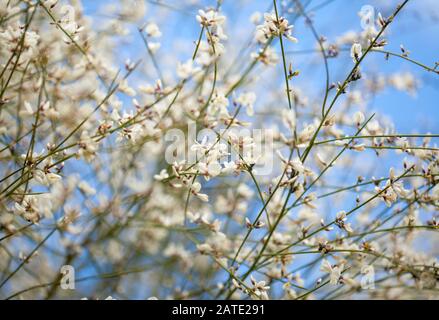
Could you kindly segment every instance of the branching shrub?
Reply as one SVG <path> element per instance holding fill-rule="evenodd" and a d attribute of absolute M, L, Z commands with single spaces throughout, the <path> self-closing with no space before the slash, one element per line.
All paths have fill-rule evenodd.
<path fill-rule="evenodd" d="M 392 39 L 404 39 L 408 13 L 417 12 L 416 1 L 383 1 L 363 7 L 348 33 L 333 32 L 319 23 L 326 11 L 340 5 L 340 1 L 289 0 L 285 1 L 160 1 L 0 0 L 0 298 L 103 298 L 110 296 L 119 299 L 156 297 L 160 299 L 306 299 L 381 298 L 390 299 L 438 298 L 438 258 L 439 154 L 437 144 L 438 112 L 425 111 L 433 126 L 419 122 L 401 100 L 422 111 L 429 97 L 422 85 L 424 81 L 437 85 L 439 64 L 413 58 L 429 48 L 413 48 L 413 53 Z M 387 106 L 400 108 L 393 121 L 384 115 Z M 398 130 L 401 121 L 409 122 L 412 132 Z M 331 23 L 343 25 L 342 12 Z M 376 99 L 387 94 L 391 97 L 375 105 Z"/>

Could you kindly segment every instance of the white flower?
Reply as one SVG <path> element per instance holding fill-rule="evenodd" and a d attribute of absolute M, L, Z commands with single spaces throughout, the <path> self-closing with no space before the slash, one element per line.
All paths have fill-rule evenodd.
<path fill-rule="evenodd" d="M 260 61 L 264 64 L 268 66 L 272 66 L 276 65 L 279 60 L 279 58 L 275 50 L 270 47 L 266 47 L 265 50 L 261 48 L 258 52 L 252 52 L 251 54 L 251 58 Z"/>
<path fill-rule="evenodd" d="M 38 223 L 43 216 L 50 218 L 52 215 L 52 204 L 50 199 L 47 195 L 43 194 L 44 195 L 25 195 L 20 203 L 16 202 L 14 205 L 16 213 L 21 216 L 29 222 Z"/>
<path fill-rule="evenodd" d="M 356 63 L 361 59 L 362 55 L 362 47 L 360 43 L 354 43 L 351 48 L 351 53 L 350 51 L 351 59 L 352 57 L 354 63 Z"/>
<path fill-rule="evenodd" d="M 270 13 L 264 13 L 264 24 L 257 26 L 255 35 L 255 39 L 260 43 L 265 44 L 268 40 L 270 38 L 274 36 L 279 36 L 281 35 L 294 42 L 299 41 L 291 35 L 292 30 L 293 26 L 289 24 L 288 20 L 283 17 L 279 17 L 279 21 L 274 13 L 268 14 Z"/>
<path fill-rule="evenodd" d="M 0 32 L 0 37 L 1 49 L 10 52 L 14 52 L 16 49 L 17 43 L 19 43 L 23 37 L 24 28 L 20 27 L 17 23 L 13 25 L 9 25 Z M 36 32 L 32 31 L 28 31 L 25 33 L 24 40 L 23 49 L 20 54 L 20 62 L 24 63 L 33 57 L 38 53 L 38 44 L 40 37 Z"/>
<path fill-rule="evenodd" d="M 222 170 L 222 173 L 227 174 L 235 173 L 239 172 L 238 169 L 238 165 L 233 161 L 227 162 L 227 161 L 223 163 L 224 166 Z"/>
<path fill-rule="evenodd" d="M 335 223 L 338 227 L 345 230 L 349 233 L 352 233 L 353 231 L 353 230 L 350 225 L 344 222 L 347 220 L 347 215 L 345 211 L 341 211 L 336 214 L 336 218 Z"/>
<path fill-rule="evenodd" d="M 282 119 L 283 123 L 286 128 L 290 129 L 291 132 L 293 132 L 296 126 L 296 115 L 294 109 L 283 109 L 282 112 Z"/>
<path fill-rule="evenodd" d="M 339 283 L 344 267 L 344 265 L 336 266 L 338 265 L 333 266 L 325 259 L 323 259 L 322 263 L 321 268 L 320 270 L 324 272 L 329 273 L 330 277 L 330 284 L 332 285 L 336 285 Z"/>
<path fill-rule="evenodd" d="M 251 165 L 257 164 L 261 157 L 261 155 L 257 155 L 251 150 L 249 151 L 244 151 L 243 156 L 242 154 L 243 161 L 245 165 Z M 255 169 L 254 171 L 256 172 Z"/>
<path fill-rule="evenodd" d="M 182 63 L 179 62 L 177 68 L 177 75 L 182 79 L 186 79 L 192 76 L 192 75 L 200 70 L 200 68 L 196 67 L 194 68 L 192 59 L 187 61 L 188 62 Z"/>
<path fill-rule="evenodd" d="M 145 28 L 145 32 L 147 35 L 147 36 L 155 38 L 161 37 L 162 34 L 157 24 L 155 23 L 148 23 Z"/>
<path fill-rule="evenodd" d="M 25 109 L 20 111 L 20 116 L 31 116 L 33 115 L 35 111 L 33 109 L 31 105 L 28 101 L 25 101 L 24 103 L 24 107 Z"/>
<path fill-rule="evenodd" d="M 227 109 L 229 105 L 229 101 L 225 95 L 217 92 L 215 96 L 211 99 L 210 105 L 213 113 L 220 112 L 218 113 L 222 116 L 229 116 Z"/>
<path fill-rule="evenodd" d="M 270 288 L 271 287 L 267 286 L 265 281 L 259 281 L 259 282 L 254 279 L 253 276 L 249 276 L 251 277 L 251 282 L 253 286 L 253 288 L 252 289 L 254 294 L 259 298 L 263 300 L 268 300 L 268 296 L 267 292 Z"/>
<path fill-rule="evenodd" d="M 254 145 L 253 138 L 247 135 L 238 135 L 233 132 L 229 132 L 227 136 L 229 141 L 232 145 L 233 146 L 240 150 L 242 149 L 244 150 L 250 148 Z"/>
<path fill-rule="evenodd" d="M 210 244 L 206 243 L 202 244 L 198 244 L 197 247 L 198 251 L 202 254 L 208 254 L 212 252 L 213 250 L 212 246 Z"/>
<path fill-rule="evenodd" d="M 209 138 L 206 134 L 201 141 L 202 142 L 195 141 L 195 142 L 191 147 L 191 151 L 192 151 L 196 152 L 197 156 L 201 158 L 202 157 L 206 157 L 208 151 L 212 149 L 212 144 L 208 142 Z"/>
<path fill-rule="evenodd" d="M 256 94 L 252 92 L 247 92 L 249 93 L 242 93 L 236 100 L 236 102 L 246 108 L 246 111 L 249 116 L 251 116 L 254 114 L 253 107 L 254 104 L 256 100 Z"/>
<path fill-rule="evenodd" d="M 48 186 L 52 184 L 61 179 L 61 176 L 57 174 L 46 171 L 40 170 L 38 169 L 33 171 L 33 176 L 37 182 L 38 182 L 46 186 Z"/>
<path fill-rule="evenodd" d="M 148 46 L 149 50 L 153 53 L 156 53 L 161 46 L 161 44 L 157 42 L 154 42 L 150 41 L 149 43 L 148 41 Z"/>
<path fill-rule="evenodd" d="M 166 169 L 162 169 L 158 175 L 154 175 L 154 179 L 160 181 L 164 180 L 168 178 L 169 178 L 169 174 L 168 174 Z"/>
<path fill-rule="evenodd" d="M 134 22 L 144 18 L 146 11 L 147 8 L 146 1 L 120 1 L 120 5 L 121 3 L 120 10 L 118 7 L 118 14 L 125 19 L 129 21 L 133 21 Z"/>
<path fill-rule="evenodd" d="M 75 9 L 73 6 L 69 5 L 63 5 L 60 10 L 60 12 L 62 16 L 59 22 L 60 25 L 63 29 L 71 38 L 71 39 L 68 37 L 64 37 L 64 41 L 67 43 L 70 43 L 72 38 L 73 41 L 78 41 L 79 39 L 79 32 L 83 30 L 84 28 L 79 26 L 76 22 L 75 20 L 76 18 Z"/>
<path fill-rule="evenodd" d="M 250 20 L 252 23 L 256 25 L 261 22 L 262 18 L 262 14 L 259 12 L 258 11 L 254 12 L 250 17 Z"/>
<path fill-rule="evenodd" d="M 139 87 L 139 91 L 141 91 L 143 93 L 151 95 L 154 94 L 158 94 L 163 93 L 163 87 L 162 83 L 160 79 L 157 79 L 154 85 L 147 84 L 145 85 L 140 85 Z M 117 121 L 120 117 L 119 117 L 114 118 L 113 116 L 113 120 Z M 117 110 L 113 110 L 116 111 L 117 113 Z"/>
<path fill-rule="evenodd" d="M 215 26 L 219 26 L 223 24 L 226 18 L 226 17 L 221 15 L 216 11 L 212 9 L 211 9 L 206 12 L 202 10 L 198 10 L 198 14 L 196 17 L 197 21 L 203 26 L 208 27 Z"/>
<path fill-rule="evenodd" d="M 98 144 L 94 139 L 90 137 L 89 133 L 87 131 L 83 131 L 81 134 L 80 140 L 78 144 L 79 148 L 78 155 L 84 157 L 86 161 L 92 161 L 94 158 L 98 149 Z"/>
<path fill-rule="evenodd" d="M 302 145 L 309 141 L 310 141 L 316 130 L 314 125 L 312 124 L 308 125 L 298 134 L 298 139 L 300 144 Z"/>
<path fill-rule="evenodd" d="M 222 167 L 221 166 L 218 162 L 212 162 L 207 164 L 203 162 L 199 162 L 198 165 L 198 169 L 201 175 L 203 175 L 207 181 L 212 177 L 218 176 L 221 172 Z"/>
<path fill-rule="evenodd" d="M 238 186 L 237 191 L 237 193 L 241 196 L 247 199 L 249 199 L 253 196 L 254 192 L 250 187 L 243 183 L 242 183 Z"/>
<path fill-rule="evenodd" d="M 365 144 L 361 143 L 359 144 L 355 144 L 350 146 L 350 150 L 351 149 L 355 151 L 361 152 L 365 150 L 366 146 Z"/>
<path fill-rule="evenodd" d="M 52 8 L 57 4 L 59 0 L 44 0 L 44 5 L 50 8 Z"/>
<path fill-rule="evenodd" d="M 208 202 L 208 196 L 205 194 L 198 193 L 197 196 L 200 200 L 204 202 Z"/>
<path fill-rule="evenodd" d="M 418 81 L 412 73 L 408 72 L 403 72 L 405 73 L 397 73 L 389 77 L 389 83 L 396 89 L 400 91 L 405 91 L 409 93 L 410 95 L 414 96 L 418 87 Z"/>
<path fill-rule="evenodd" d="M 40 215 L 37 208 L 37 201 L 36 197 L 30 196 L 26 196 L 21 203 L 16 203 L 14 204 L 16 213 L 18 214 L 28 221 L 30 221 L 34 223 L 38 223 L 40 219 Z"/>
<path fill-rule="evenodd" d="M 204 202 L 207 202 L 208 200 L 208 196 L 206 194 L 202 194 L 198 192 L 201 190 L 201 184 L 199 182 L 195 181 L 191 186 L 190 188 L 192 193 L 198 197 L 198 198 Z"/>
<path fill-rule="evenodd" d="M 359 127 L 362 125 L 365 120 L 365 118 L 364 114 L 360 111 L 359 111 L 354 114 L 353 120 L 356 126 Z"/>
<path fill-rule="evenodd" d="M 78 189 L 79 189 L 85 194 L 89 196 L 92 196 L 96 194 L 96 190 L 92 187 L 85 181 L 81 181 L 78 185 Z"/>
<path fill-rule="evenodd" d="M 395 181 L 396 177 L 392 167 L 389 174 L 390 179 L 386 181 L 386 185 L 382 188 L 376 187 L 375 190 L 383 200 L 385 202 L 386 206 L 390 207 L 394 203 L 397 201 L 398 197 L 406 197 L 409 193 L 409 191 L 405 189 L 402 181 Z"/>
<path fill-rule="evenodd" d="M 43 185 L 48 186 L 49 186 L 55 183 L 61 179 L 61 176 L 55 173 L 51 172 L 52 168 L 53 168 L 52 161 L 52 157 L 48 157 L 41 163 L 41 167 L 36 169 L 32 171 L 33 177 L 37 182 Z"/>
<path fill-rule="evenodd" d="M 10 2 L 9 0 L 0 0 L 0 18 L 6 17 L 9 13 L 11 11 L 11 7 L 9 6 Z"/>

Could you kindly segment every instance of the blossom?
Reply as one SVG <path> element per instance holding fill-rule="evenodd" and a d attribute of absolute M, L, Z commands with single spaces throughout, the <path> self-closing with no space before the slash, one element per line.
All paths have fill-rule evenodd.
<path fill-rule="evenodd" d="M 360 111 L 359 111 L 354 114 L 353 120 L 356 126 L 359 127 L 362 125 L 365 120 L 365 118 L 364 114 Z"/>
<path fill-rule="evenodd" d="M 250 20 L 253 24 L 258 25 L 262 19 L 263 18 L 262 14 L 258 11 L 254 12 L 250 17 Z"/>
<path fill-rule="evenodd" d="M 0 0 L 0 18 L 6 17 L 12 10 L 11 6 L 9 6 L 10 1 L 8 0 Z"/>
<path fill-rule="evenodd" d="M 356 63 L 361 59 L 362 55 L 362 47 L 360 43 L 354 43 L 351 48 L 351 53 L 350 51 L 351 59 L 352 57 L 354 63 Z"/>
<path fill-rule="evenodd" d="M 145 14 L 147 9 L 146 4 L 144 1 L 137 1 L 133 3 L 134 2 L 128 1 L 123 1 L 120 8 L 117 8 L 117 12 L 120 16 L 129 21 L 134 22 L 135 22 L 143 18 Z"/>
<path fill-rule="evenodd" d="M 200 253 L 203 254 L 208 254 L 212 252 L 213 250 L 213 249 L 210 244 L 205 243 L 203 244 L 197 244 L 197 248 Z"/>
<path fill-rule="evenodd" d="M 57 180 L 58 182 L 61 178 L 61 176 L 57 174 L 53 173 L 49 171 L 40 170 L 36 169 L 38 170 L 34 170 L 33 175 L 36 181 L 42 184 L 47 186 L 56 182 Z"/>
<path fill-rule="evenodd" d="M 79 148 L 78 155 L 83 157 L 88 161 L 92 161 L 94 158 L 98 149 L 98 143 L 89 135 L 88 131 L 82 131 L 80 140 L 78 144 Z"/>
<path fill-rule="evenodd" d="M 48 218 L 52 217 L 52 204 L 49 198 L 45 195 L 25 195 L 21 202 L 15 202 L 14 207 L 15 212 L 26 220 L 37 224 L 43 217 L 48 217 Z"/>
<path fill-rule="evenodd" d="M 144 30 L 147 35 L 148 36 L 154 38 L 162 37 L 161 36 L 162 34 L 157 24 L 152 22 L 150 23 L 149 23 L 145 26 Z"/>
<path fill-rule="evenodd" d="M 3 49 L 9 52 L 13 52 L 23 36 L 24 32 L 24 40 L 23 49 L 20 55 L 20 63 L 22 64 L 26 63 L 35 56 L 38 52 L 38 44 L 40 37 L 36 32 L 32 31 L 26 31 L 18 25 L 14 24 L 15 25 L 8 25 L 7 27 L 0 31 L 0 43 L 2 43 Z"/>
<path fill-rule="evenodd" d="M 390 207 L 394 203 L 397 201 L 398 197 L 405 197 L 408 195 L 409 191 L 405 189 L 402 181 L 396 181 L 394 170 L 395 169 L 391 168 L 389 173 L 390 179 L 386 181 L 384 188 L 375 187 L 376 192 L 378 193 L 380 198 L 382 198 L 386 205 L 386 206 Z"/>
<path fill-rule="evenodd" d="M 251 282 L 253 286 L 252 290 L 253 292 L 256 296 L 257 297 L 263 300 L 268 300 L 268 293 L 267 293 L 270 288 L 270 286 L 267 286 L 265 281 L 258 281 L 253 278 L 253 276 L 249 276 L 251 277 Z"/>
<path fill-rule="evenodd" d="M 306 126 L 305 127 L 298 135 L 298 141 L 300 145 L 304 145 L 305 143 L 310 141 L 314 134 L 316 129 L 315 130 L 315 126 L 312 124 L 310 124 Z"/>
<path fill-rule="evenodd" d="M 90 185 L 90 184 L 85 181 L 81 181 L 78 185 L 78 189 L 86 195 L 88 196 L 92 196 L 96 194 L 96 190 L 91 186 Z"/>
<path fill-rule="evenodd" d="M 243 93 L 239 95 L 239 96 L 236 100 L 237 103 L 240 104 L 246 108 L 246 111 L 249 116 L 252 116 L 254 113 L 253 106 L 256 100 L 256 94 L 253 92 L 246 92 L 248 93 Z"/>
<path fill-rule="evenodd" d="M 192 193 L 200 199 L 201 201 L 206 202 L 208 201 L 208 196 L 199 192 L 201 189 L 201 184 L 197 181 L 193 183 L 190 188 Z"/>
<path fill-rule="evenodd" d="M 277 54 L 274 49 L 269 46 L 264 50 L 264 49 L 260 49 L 259 52 L 252 52 L 251 54 L 251 58 L 260 61 L 264 64 L 268 66 L 271 66 L 276 65 L 279 60 L 279 58 Z"/>
<path fill-rule="evenodd" d="M 296 127 L 296 115 L 294 110 L 293 109 L 289 109 L 287 110 L 282 110 L 282 119 L 284 126 L 290 130 L 292 133 Z"/>
<path fill-rule="evenodd" d="M 419 82 L 414 76 L 414 75 L 408 72 L 403 72 L 405 73 L 397 73 L 392 75 L 389 79 L 389 83 L 395 88 L 400 91 L 405 91 L 409 93 L 410 95 L 414 96 L 416 93 L 419 83 Z"/>
<path fill-rule="evenodd" d="M 203 175 L 207 181 L 211 178 L 214 177 L 218 176 L 221 172 L 222 168 L 220 164 L 218 162 L 214 161 L 209 163 L 199 162 L 198 165 L 198 169 L 201 175 Z"/>
<path fill-rule="evenodd" d="M 240 135 L 233 132 L 231 132 L 227 134 L 227 138 L 230 144 L 237 150 L 242 154 L 244 154 L 248 153 L 252 151 L 255 144 L 252 137 L 247 135 Z"/>
<path fill-rule="evenodd" d="M 60 9 L 60 13 L 62 16 L 59 23 L 62 28 L 69 36 L 70 37 L 64 37 L 64 41 L 67 43 L 71 43 L 71 38 L 74 42 L 79 40 L 79 33 L 85 28 L 83 27 L 78 25 L 76 21 L 76 16 L 75 9 L 73 6 L 69 5 L 63 5 Z"/>
<path fill-rule="evenodd" d="M 149 42 L 148 43 L 148 48 L 152 53 L 156 53 L 161 46 L 161 44 L 157 42 L 153 42 L 151 41 Z"/>
<path fill-rule="evenodd" d="M 199 10 L 197 15 L 196 18 L 200 25 L 207 27 L 215 26 L 219 26 L 223 24 L 226 19 L 226 17 L 222 15 L 221 15 L 216 11 L 211 9 L 206 12 L 203 10 Z"/>
<path fill-rule="evenodd" d="M 349 223 L 346 223 L 347 217 L 347 215 L 345 211 L 341 211 L 336 214 L 336 218 L 335 223 L 338 227 L 345 230 L 349 233 L 350 233 L 354 232 Z"/>
<path fill-rule="evenodd" d="M 213 97 L 210 102 L 210 106 L 211 108 L 213 113 L 220 112 L 218 113 L 222 116 L 227 116 L 229 115 L 227 109 L 229 105 L 229 100 L 223 93 L 217 92 L 216 93 Z"/>
<path fill-rule="evenodd" d="M 186 79 L 190 77 L 194 74 L 198 72 L 201 69 L 193 66 L 193 61 L 191 60 L 186 61 L 188 62 L 183 63 L 179 63 L 177 67 L 177 75 L 182 79 Z"/>
<path fill-rule="evenodd" d="M 330 280 L 330 284 L 333 285 L 337 285 L 342 277 L 342 273 L 344 269 L 344 265 L 343 264 L 339 265 L 332 265 L 325 259 L 323 259 L 320 270 L 324 272 L 329 273 Z"/>
<path fill-rule="evenodd" d="M 159 181 L 164 180 L 168 178 L 169 178 L 169 174 L 168 174 L 166 169 L 162 169 L 159 174 L 154 175 L 154 179 L 159 180 Z"/>
<path fill-rule="evenodd" d="M 58 2 L 60 0 L 44 0 L 43 2 L 45 3 L 43 4 L 50 8 L 56 7 L 55 6 Z"/>
<path fill-rule="evenodd" d="M 255 39 L 260 43 L 265 44 L 270 37 L 282 35 L 288 39 L 293 42 L 299 41 L 291 35 L 293 26 L 289 24 L 288 20 L 283 17 L 279 17 L 279 20 L 274 13 L 264 13 L 264 24 L 257 26 L 255 35 Z"/>
<path fill-rule="evenodd" d="M 223 163 L 224 167 L 222 169 L 222 173 L 228 174 L 235 173 L 239 173 L 239 167 L 235 161 L 233 161 L 227 162 L 227 161 Z"/>

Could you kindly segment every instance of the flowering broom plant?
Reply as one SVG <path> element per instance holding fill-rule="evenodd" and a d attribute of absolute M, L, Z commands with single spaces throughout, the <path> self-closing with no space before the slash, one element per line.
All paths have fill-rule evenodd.
<path fill-rule="evenodd" d="M 438 48 L 430 33 L 437 35 L 436 3 L 405 0 L 360 2 L 303 0 L 267 1 L 175 1 L 123 0 L 105 1 L 55 0 L 0 0 L 0 299 L 280 299 L 439 299 L 439 252 L 439 165 L 437 91 L 439 77 Z"/>

